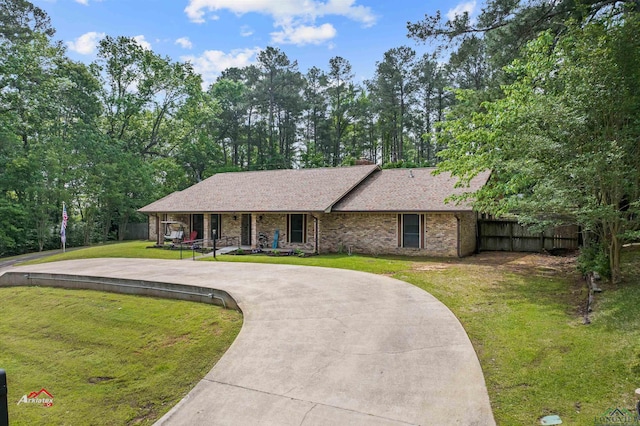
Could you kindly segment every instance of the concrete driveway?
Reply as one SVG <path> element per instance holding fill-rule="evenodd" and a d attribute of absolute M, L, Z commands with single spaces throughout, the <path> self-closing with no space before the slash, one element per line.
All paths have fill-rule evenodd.
<path fill-rule="evenodd" d="M 344 270 L 295 266 L 215 262 L 186 262 L 136 259 L 90 259 L 11 268 L 7 271 L 49 273 L 153 281 L 161 283 L 188 284 L 225 291 L 234 298 L 244 313 L 244 324 L 235 342 L 215 366 L 182 401 L 157 422 L 161 425 L 492 425 L 494 421 L 482 372 L 475 352 L 464 330 L 454 315 L 431 295 L 407 283 L 383 276 Z"/>

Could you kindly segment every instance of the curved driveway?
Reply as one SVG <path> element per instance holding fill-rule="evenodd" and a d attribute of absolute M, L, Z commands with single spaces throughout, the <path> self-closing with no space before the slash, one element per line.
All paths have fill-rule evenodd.
<path fill-rule="evenodd" d="M 185 398 L 157 423 L 163 425 L 494 425 L 494 421 L 482 372 L 474 350 L 464 330 L 454 315 L 441 303 L 429 294 L 407 283 L 383 276 L 344 270 L 283 265 L 126 259 L 92 259 L 19 267 L 10 270 L 131 279 L 193 285 L 224 290 L 236 300 L 244 315 L 244 323 L 240 334 L 225 355 Z"/>

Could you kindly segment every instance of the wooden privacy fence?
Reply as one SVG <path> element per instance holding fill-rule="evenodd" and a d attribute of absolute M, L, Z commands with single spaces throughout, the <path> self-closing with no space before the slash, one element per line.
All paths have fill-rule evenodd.
<path fill-rule="evenodd" d="M 129 223 L 126 228 L 124 240 L 148 240 L 149 232 L 149 228 L 147 223 Z"/>
<path fill-rule="evenodd" d="M 513 221 L 486 219 L 480 219 L 478 222 L 478 251 L 485 251 L 539 252 L 544 250 L 563 249 L 577 249 L 579 246 L 579 228 L 575 225 L 562 226 L 546 230 L 544 232 L 534 233 L 530 232 L 527 228 Z"/>

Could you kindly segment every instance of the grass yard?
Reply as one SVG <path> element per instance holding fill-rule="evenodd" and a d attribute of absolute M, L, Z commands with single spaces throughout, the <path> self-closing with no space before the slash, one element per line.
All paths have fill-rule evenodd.
<path fill-rule="evenodd" d="M 178 402 L 207 373 L 233 342 L 242 325 L 241 315 L 237 312 L 203 304 L 80 290 L 70 290 L 34 287 L 0 288 L 1 309 L 0 332 L 0 367 L 7 371 L 10 425 L 100 425 L 151 424 Z M 43 388 L 53 395 L 53 406 L 47 407 L 32 403 L 17 403 L 23 395 L 39 391 Z"/>
<path fill-rule="evenodd" d="M 113 243 L 94 246 L 56 254 L 49 256 L 24 262 L 21 264 L 34 264 L 64 260 L 95 258 L 143 258 L 166 259 L 180 259 L 180 249 L 168 249 L 148 248 L 153 246 L 153 242 L 145 241 L 130 241 L 122 243 Z M 181 255 L 185 258 L 190 258 L 192 254 L 191 250 L 183 250 Z"/>
<path fill-rule="evenodd" d="M 236 262 L 284 263 L 342 268 L 382 274 L 406 281 L 426 290 L 446 304 L 462 322 L 476 349 L 484 372 L 495 417 L 499 425 L 535 425 L 545 415 L 558 414 L 566 425 L 593 425 L 595 417 L 602 415 L 608 408 L 633 408 L 635 404 L 634 390 L 640 386 L 640 248 L 625 250 L 623 257 L 625 277 L 624 284 L 613 286 L 603 283 L 604 292 L 598 295 L 590 326 L 582 323 L 587 294 L 585 285 L 575 270 L 574 259 L 530 254 L 504 253 L 487 253 L 464 259 L 445 259 L 379 258 L 360 256 L 334 255 L 310 257 L 218 256 L 218 260 Z M 163 250 L 144 249 L 145 243 L 127 243 L 114 248 L 120 257 L 145 257 Z M 81 251 L 67 254 L 82 257 Z"/>
<path fill-rule="evenodd" d="M 595 417 L 600 416 L 610 407 L 633 409 L 635 404 L 634 390 L 640 386 L 640 285 L 638 278 L 640 251 L 625 254 L 629 280 L 623 285 L 615 287 L 604 285 L 606 291 L 599 296 L 589 325 L 582 324 L 587 292 L 584 283 L 567 264 L 551 268 L 542 256 L 531 256 L 531 261 L 519 266 L 520 258 L 501 265 L 484 265 L 480 262 L 454 265 L 426 274 L 416 271 L 404 272 L 395 276 L 427 290 L 448 306 L 462 322 L 476 349 L 484 372 L 496 421 L 501 425 L 539 424 L 539 417 L 557 413 L 567 425 L 593 425 Z"/>

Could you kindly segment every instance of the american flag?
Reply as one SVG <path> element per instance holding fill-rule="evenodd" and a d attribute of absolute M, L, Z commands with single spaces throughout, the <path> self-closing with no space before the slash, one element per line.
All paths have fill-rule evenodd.
<path fill-rule="evenodd" d="M 66 229 L 68 220 L 67 209 L 66 211 L 66 206 L 63 202 L 62 221 L 60 233 L 61 237 L 61 241 L 64 245 L 66 242 Z"/>

